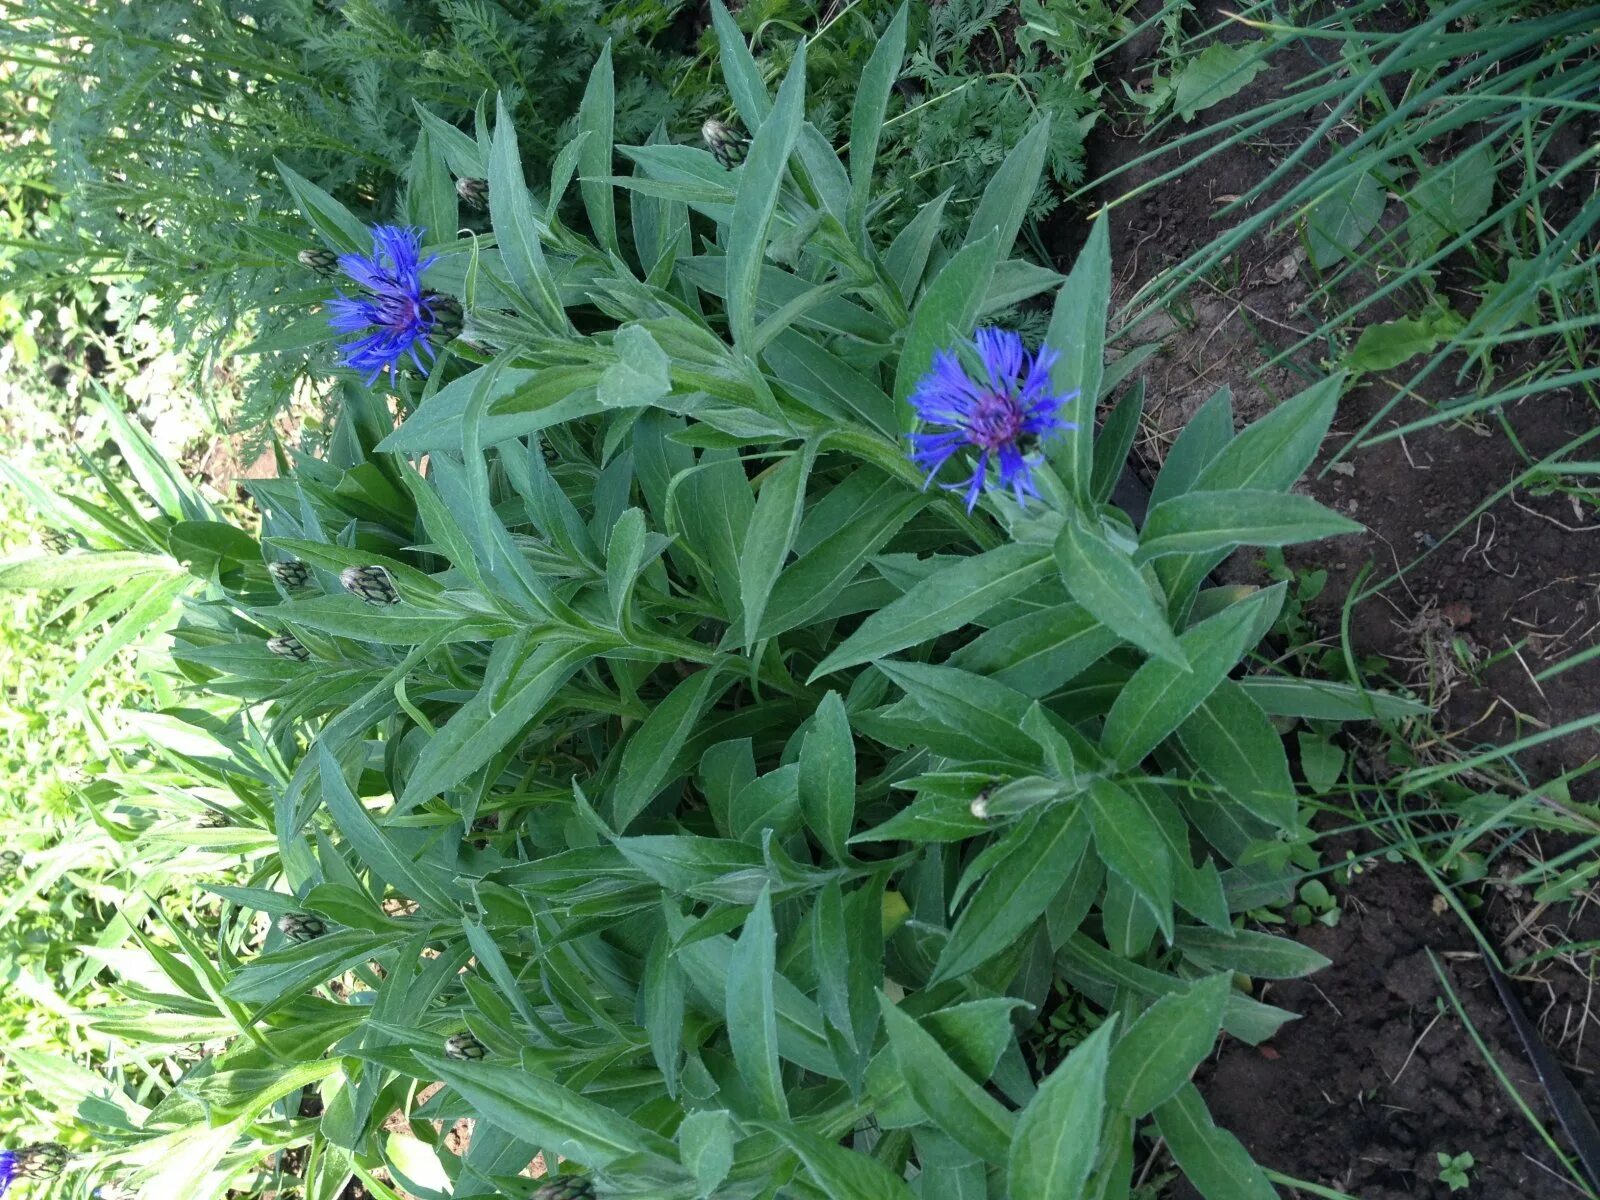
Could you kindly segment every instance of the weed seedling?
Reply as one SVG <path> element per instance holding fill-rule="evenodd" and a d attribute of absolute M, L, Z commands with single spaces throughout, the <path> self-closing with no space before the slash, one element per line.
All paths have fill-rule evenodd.
<path fill-rule="evenodd" d="M 1474 1165 L 1473 1155 L 1468 1151 L 1454 1156 L 1444 1152 L 1438 1152 L 1437 1157 L 1440 1167 L 1438 1177 L 1440 1181 L 1448 1185 L 1452 1192 L 1463 1190 L 1470 1185 L 1470 1173 Z"/>

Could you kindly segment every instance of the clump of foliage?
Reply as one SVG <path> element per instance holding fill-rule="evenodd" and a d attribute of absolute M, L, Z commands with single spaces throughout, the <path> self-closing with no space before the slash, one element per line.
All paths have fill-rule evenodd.
<path fill-rule="evenodd" d="M 872 222 L 879 136 L 909 40 L 902 9 L 860 72 L 846 161 L 807 118 L 808 47 L 798 46 L 774 96 L 730 15 L 712 0 L 723 73 L 749 145 L 616 144 L 614 66 L 602 53 L 544 188 L 530 189 L 516 121 L 503 97 L 473 136 L 425 117 L 394 218 L 426 230 L 416 255 L 301 175 L 284 173 L 311 230 L 342 255 L 347 281 L 395 331 L 393 373 L 339 370 L 340 416 L 324 451 L 255 486 L 260 536 L 201 513 L 166 531 L 167 548 L 209 585 L 177 627 L 173 658 L 196 690 L 238 702 L 237 716 L 188 714 L 225 745 L 235 824 L 272 841 L 248 887 L 224 887 L 218 944 L 171 957 L 166 989 L 141 994 L 152 1022 L 212 1017 L 244 1035 L 191 1070 L 136 1130 L 105 1128 L 106 1144 L 151 1194 L 216 1197 L 274 1150 L 302 1147 L 306 1191 L 337 1196 L 350 1178 L 477 1197 L 526 1194 L 520 1173 L 539 1152 L 566 1196 L 1109 1196 L 1126 1192 L 1144 1119 L 1208 1200 L 1273 1195 L 1266 1176 L 1211 1118 L 1188 1077 L 1222 1031 L 1261 1042 L 1291 1016 L 1234 985 L 1314 971 L 1324 960 L 1293 942 L 1243 927 L 1245 912 L 1293 893 L 1287 852 L 1304 828 L 1281 729 L 1407 705 L 1246 666 L 1280 611 L 1284 588 L 1211 587 L 1209 571 L 1239 544 L 1280 545 L 1348 532 L 1353 524 L 1290 490 L 1328 429 L 1342 380 L 1328 378 L 1236 434 L 1226 391 L 1204 407 L 1170 452 L 1141 528 L 1108 501 L 1134 433 L 1143 395 L 1103 361 L 1112 264 L 1102 222 L 1068 278 L 1012 256 L 1050 150 L 1043 120 L 1012 146 L 955 239 L 943 239 L 937 200 L 889 239 Z M 1041 362 L 1072 426 L 1034 443 L 984 424 L 1013 413 L 1026 356 L 986 340 L 982 364 L 951 358 L 986 318 L 1028 297 L 1054 297 Z M 952 483 L 984 448 L 1018 453 L 1035 496 L 927 486 L 906 441 L 940 395 L 961 410 Z M 1059 978 L 1082 1014 L 1063 1060 L 1030 1064 L 1019 1041 Z M 488 230 L 457 239 L 459 180 L 484 181 Z M 9 565 L 0 583 L 97 568 L 94 554 Z M 259 954 L 241 953 L 264 912 L 275 922 Z M 466 1147 L 438 1131 L 474 1119 Z M 1121 395 L 1097 434 L 1094 402 Z"/>

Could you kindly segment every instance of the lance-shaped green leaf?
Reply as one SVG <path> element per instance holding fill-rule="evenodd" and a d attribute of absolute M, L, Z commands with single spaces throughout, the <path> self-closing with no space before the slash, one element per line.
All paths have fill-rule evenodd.
<path fill-rule="evenodd" d="M 1089 824 L 1081 807 L 1071 802 L 1054 804 L 1033 820 L 1020 821 L 1000 842 L 1000 852 L 958 918 L 943 949 L 930 984 L 961 976 L 1011 947 L 1027 928 L 1040 918 L 1075 868 L 1089 841 Z"/>
<path fill-rule="evenodd" d="M 776 934 L 773 924 L 769 891 L 764 889 L 733 948 L 728 964 L 726 1007 L 728 1033 L 736 1065 L 766 1115 L 780 1119 L 788 1118 L 788 1106 L 780 1068 L 773 978 L 776 972 Z"/>
<path fill-rule="evenodd" d="M 525 182 L 515 128 L 503 95 L 496 100 L 496 121 L 489 158 L 489 203 L 491 219 L 502 258 L 513 285 L 556 329 L 566 326 L 565 314 L 541 245 L 539 223 Z"/>
<path fill-rule="evenodd" d="M 611 44 L 608 40 L 591 72 L 578 114 L 579 133 L 588 135 L 579 154 L 581 177 L 580 189 L 591 227 L 601 248 L 620 256 L 612 185 L 605 181 L 612 173 L 613 130 L 615 102 Z"/>
<path fill-rule="evenodd" d="M 1131 1117 L 1142 1117 L 1170 1098 L 1187 1081 L 1195 1068 L 1211 1053 L 1221 1027 L 1225 1006 L 1232 984 L 1231 975 L 1221 974 L 1194 982 L 1187 990 L 1161 997 L 1126 1030 L 1111 1053 L 1107 1092 L 1110 1103 Z"/>
<path fill-rule="evenodd" d="M 1017 1119 L 962 1070 L 930 1033 L 886 997 L 880 994 L 880 1005 L 892 1058 L 918 1107 L 938 1126 L 954 1140 L 988 1162 L 1004 1165 Z"/>
<path fill-rule="evenodd" d="M 1087 506 L 1091 498 L 1094 470 L 1093 449 L 1095 409 L 1104 368 L 1105 323 L 1110 300 L 1111 273 L 1108 222 L 1103 214 L 1094 221 L 1088 240 L 1058 296 L 1044 343 L 1059 355 L 1050 373 L 1055 393 L 1062 396 L 1076 391 L 1079 396 L 1066 414 L 1077 427 L 1052 438 L 1045 448 L 1053 464 L 1080 504 Z"/>
<path fill-rule="evenodd" d="M 676 760 L 707 706 L 714 698 L 719 683 L 716 670 L 697 671 L 677 686 L 634 733 L 623 753 L 613 797 L 613 823 L 618 830 L 624 830 L 669 781 L 676 766 Z"/>
<path fill-rule="evenodd" d="M 671 1143 L 616 1112 L 557 1083 L 516 1066 L 503 1066 L 485 1062 L 463 1063 L 418 1054 L 430 1078 L 437 1078 L 458 1092 L 483 1118 L 524 1142 L 595 1170 L 603 1170 L 625 1159 L 642 1155 L 655 1170 L 676 1170 L 676 1149 Z"/>
<path fill-rule="evenodd" d="M 1297 824 L 1297 799 L 1282 739 L 1267 716 L 1240 685 L 1226 678 L 1177 729 L 1179 741 L 1201 770 L 1224 789 L 1225 799 L 1237 803 L 1280 829 L 1293 830 Z"/>
<path fill-rule="evenodd" d="M 810 729 L 805 734 L 800 753 L 799 789 L 801 810 L 806 822 L 826 850 L 840 863 L 849 860 L 847 844 L 855 813 L 856 758 L 846 707 L 837 692 L 830 691 L 819 705 Z"/>
<path fill-rule="evenodd" d="M 1085 798 L 1085 805 L 1090 815 L 1095 847 L 1106 867 L 1126 881 L 1149 907 L 1166 936 L 1171 940 L 1173 929 L 1172 904 L 1173 866 L 1164 835 L 1146 810 L 1136 799 L 1110 780 L 1096 778 L 1090 781 Z"/>
<path fill-rule="evenodd" d="M 802 1126 L 762 1123 L 760 1127 L 779 1138 L 794 1151 L 807 1171 L 827 1196 L 836 1200 L 914 1200 L 914 1194 L 906 1183 L 881 1162 L 867 1154 L 852 1151 L 807 1131 Z"/>
<path fill-rule="evenodd" d="M 721 0 L 711 0 L 712 19 L 719 46 L 719 57 L 723 75 L 736 110 L 748 129 L 753 132 L 759 128 L 772 110 L 772 104 L 760 71 L 736 23 Z"/>
<path fill-rule="evenodd" d="M 961 628 L 985 612 L 1025 590 L 1050 572 L 1051 558 L 1039 547 L 1009 542 L 990 551 L 944 563 L 899 598 L 866 618 L 860 627 L 820 663 L 811 678 L 882 657 Z"/>
<path fill-rule="evenodd" d="M 1164 603 L 1130 559 L 1073 512 L 1065 521 L 1055 543 L 1055 557 L 1063 581 L 1070 595 L 1117 636 L 1138 646 L 1153 657 L 1164 660 L 1185 673 L 1190 669 L 1183 648 L 1171 628 Z"/>
<path fill-rule="evenodd" d="M 1081 1200 L 1085 1183 L 1098 1158 L 1105 1101 L 1108 1054 L 1116 1022 L 1114 1014 L 1083 1040 L 1047 1078 L 1019 1117 L 1009 1156 L 1008 1171 L 1009 1194 L 1037 1200 Z"/>
<path fill-rule="evenodd" d="M 743 552 L 738 559 L 744 645 L 753 645 L 774 585 L 790 552 L 803 514 L 806 484 L 818 445 L 813 441 L 788 456 L 764 481 L 743 540 Z"/>
<path fill-rule="evenodd" d="M 274 1007 L 298 998 L 309 990 L 364 964 L 376 953 L 402 939 L 402 933 L 377 933 L 366 930 L 347 929 L 327 934 L 310 942 L 289 945 L 256 957 L 231 978 L 223 988 L 223 994 L 231 999 L 255 1006 L 270 1005 Z"/>
<path fill-rule="evenodd" d="M 730 326 L 736 346 L 748 350 L 754 338 L 760 277 L 765 258 L 767 237 L 789 161 L 804 116 L 806 47 L 801 41 L 789 71 L 780 88 L 770 116 L 754 132 L 746 160 L 742 165 L 732 221 L 729 229 L 726 262 L 727 275 L 726 292 Z"/>
<path fill-rule="evenodd" d="M 895 375 L 893 394 L 901 433 L 911 430 L 915 415 L 907 400 L 918 382 L 931 368 L 936 351 L 951 349 L 959 342 L 970 337 L 993 275 L 998 257 L 996 250 L 997 234 L 993 231 L 963 248 L 944 264 L 927 288 L 913 312 Z"/>
<path fill-rule="evenodd" d="M 1035 121 L 1024 136 L 1009 152 L 986 186 L 978 207 L 970 221 L 965 244 L 972 244 L 993 233 L 997 239 L 993 251 L 996 260 L 1007 260 L 1038 188 L 1049 149 L 1051 119 L 1047 113 Z"/>
<path fill-rule="evenodd" d="M 1201 704 L 1269 627 L 1283 601 L 1284 585 L 1280 583 L 1244 599 L 1185 631 L 1179 640 L 1192 669 L 1185 671 L 1162 659 L 1152 659 L 1143 664 L 1117 696 L 1106 719 L 1100 744 L 1120 768 L 1132 767 L 1161 742 Z"/>
<path fill-rule="evenodd" d="M 1156 1110 L 1157 1126 L 1175 1160 L 1191 1183 L 1206 1200 L 1279 1200 L 1278 1193 L 1235 1136 L 1215 1125 L 1197 1089 L 1186 1082 L 1175 1096 Z"/>
<path fill-rule="evenodd" d="M 852 111 L 849 160 L 852 189 L 849 212 L 851 230 L 864 230 L 865 217 L 871 197 L 874 167 L 888 101 L 900 71 L 906 45 L 908 5 L 902 4 L 882 36 L 878 39 L 861 77 Z"/>
<path fill-rule="evenodd" d="M 1363 526 L 1327 508 L 1306 495 L 1246 489 L 1220 491 L 1192 491 L 1165 501 L 1149 511 L 1135 559 L 1141 562 L 1175 554 L 1206 554 L 1229 551 L 1241 545 L 1279 546 L 1363 531 Z"/>

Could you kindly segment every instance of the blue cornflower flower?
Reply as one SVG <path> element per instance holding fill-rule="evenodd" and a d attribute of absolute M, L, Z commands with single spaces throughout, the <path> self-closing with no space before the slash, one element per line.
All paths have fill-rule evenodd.
<path fill-rule="evenodd" d="M 978 449 L 978 459 L 969 481 L 947 487 L 966 489 L 966 509 L 972 512 L 983 489 L 991 485 L 989 470 L 991 459 L 996 460 L 998 486 L 1011 488 L 1020 505 L 1028 495 L 1037 496 L 1028 451 L 1047 435 L 1077 427 L 1059 418 L 1060 410 L 1080 393 L 1057 395 L 1051 391 L 1050 372 L 1059 355 L 1045 346 L 1034 356 L 1025 351 L 1021 337 L 1013 331 L 987 328 L 978 330 L 971 344 L 987 378 L 974 379 L 952 351 L 936 352 L 931 370 L 918 382 L 909 399 L 920 420 L 949 427 L 944 432 L 912 434 L 911 460 L 927 471 L 926 487 L 947 461 L 968 445 Z"/>
<path fill-rule="evenodd" d="M 15 1151 L 0 1151 L 0 1200 L 4 1197 L 17 1173 L 17 1165 Z"/>
<path fill-rule="evenodd" d="M 427 371 L 418 349 L 432 360 L 436 352 L 433 340 L 443 309 L 455 304 L 447 297 L 423 290 L 420 276 L 438 257 L 420 257 L 422 230 L 410 227 L 379 225 L 372 228 L 374 246 L 371 255 L 348 254 L 338 257 L 339 269 L 363 291 L 353 298 L 341 292 L 329 305 L 331 326 L 339 332 L 364 335 L 341 346 L 343 364 L 368 373 L 368 387 L 387 369 L 393 379 L 398 363 L 407 356 L 424 375 Z"/>

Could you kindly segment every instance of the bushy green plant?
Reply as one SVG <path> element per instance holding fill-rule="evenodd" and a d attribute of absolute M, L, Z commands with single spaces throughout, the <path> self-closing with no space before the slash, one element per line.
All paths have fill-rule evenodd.
<path fill-rule="evenodd" d="M 203 1016 L 244 1035 L 188 1073 L 135 1131 L 105 1132 L 150 1195 L 216 1196 L 273 1150 L 303 1146 L 306 1193 L 335 1197 L 353 1175 L 382 1196 L 377 1167 L 414 1193 L 523 1196 L 536 1152 L 569 1194 L 668 1197 L 1121 1196 L 1129 1191 L 1136 1128 L 1150 1114 L 1177 1163 L 1210 1200 L 1273 1195 L 1266 1176 L 1211 1118 L 1188 1077 L 1222 1031 L 1260 1042 L 1291 1016 L 1235 986 L 1236 976 L 1298 976 L 1324 961 L 1295 943 L 1241 927 L 1240 913 L 1292 892 L 1286 844 L 1303 830 L 1280 727 L 1396 707 L 1387 697 L 1240 669 L 1278 615 L 1283 590 L 1209 586 L 1208 573 L 1231 548 L 1343 534 L 1351 523 L 1288 490 L 1314 456 L 1340 394 L 1333 376 L 1235 435 L 1226 392 L 1207 404 L 1172 449 L 1141 528 L 1110 503 L 1142 400 L 1129 388 L 1097 435 L 1093 403 L 1123 382 L 1102 364 L 1111 264 L 1103 223 L 1068 278 L 1010 257 L 1049 149 L 1041 124 L 1000 165 L 955 246 L 927 208 L 885 245 L 872 223 L 876 136 L 906 49 L 902 12 L 860 77 L 847 163 L 806 120 L 806 49 L 799 47 L 775 97 L 722 5 L 713 3 L 729 96 L 752 139 L 735 154 L 655 141 L 613 149 L 612 71 L 602 56 L 546 191 L 530 192 L 508 104 L 472 138 L 426 121 L 401 216 L 430 230 L 420 280 L 369 280 L 425 370 L 395 348 L 394 398 L 348 377 L 327 452 L 257 486 L 262 540 L 217 520 L 190 521 L 181 542 L 210 588 L 179 624 L 173 655 L 194 686 L 242 706 L 224 775 L 251 792 L 249 820 L 276 835 L 251 887 L 224 888 L 223 938 L 164 960 L 171 987 L 141 996 L 155 1024 Z M 1040 382 L 1076 424 L 1033 445 L 1007 435 L 1038 495 L 929 488 L 907 450 L 935 368 L 977 413 L 1011 414 L 1025 357 L 986 384 L 950 384 L 973 326 L 1021 298 L 1055 294 Z M 1018 1041 L 1059 976 L 1100 1019 L 1062 1062 L 1035 1073 Z M 333 250 L 372 253 L 372 234 L 336 198 L 291 174 L 308 222 Z M 491 230 L 455 239 L 453 177 L 485 179 Z M 259 956 L 239 952 L 257 911 L 277 922 Z M 587 229 L 560 207 L 575 179 Z M 438 1130 L 474 1118 L 465 1150 Z"/>

